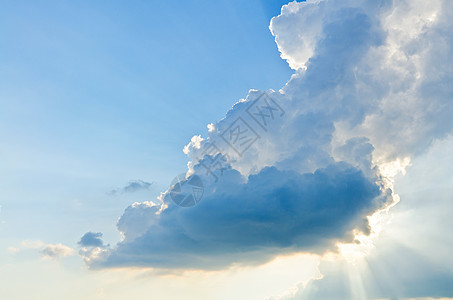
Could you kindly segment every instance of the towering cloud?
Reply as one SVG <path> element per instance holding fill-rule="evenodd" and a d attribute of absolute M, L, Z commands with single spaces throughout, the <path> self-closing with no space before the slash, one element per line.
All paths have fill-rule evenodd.
<path fill-rule="evenodd" d="M 450 20 L 453 4 L 447 1 L 406 1 L 315 0 L 285 5 L 280 15 L 272 20 L 270 27 L 282 56 L 296 72 L 280 91 L 251 91 L 247 97 L 235 104 L 224 119 L 209 125 L 208 137 L 197 136 L 183 149 L 189 157 L 187 182 L 196 176 L 203 183 L 198 195 L 202 200 L 195 206 L 186 209 L 175 205 L 172 198 L 181 186 L 175 185 L 162 195 L 158 203 L 137 203 L 127 208 L 117 225 L 125 238 L 113 248 L 93 249 L 85 252 L 87 262 L 94 267 L 125 266 L 143 266 L 193 268 L 220 268 L 236 263 L 261 263 L 279 254 L 302 251 L 316 253 L 335 251 L 337 242 L 353 242 L 355 233 L 369 234 L 370 230 L 367 217 L 393 202 L 387 175 L 380 172 L 386 164 L 413 156 L 426 150 L 433 140 L 450 132 L 453 125 L 451 97 L 452 89 Z"/>

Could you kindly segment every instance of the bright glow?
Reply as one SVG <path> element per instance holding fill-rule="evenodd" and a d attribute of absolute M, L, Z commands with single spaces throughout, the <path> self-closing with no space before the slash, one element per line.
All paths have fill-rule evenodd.
<path fill-rule="evenodd" d="M 361 234 L 355 234 L 355 243 L 352 244 L 348 243 L 347 244 L 341 243 L 337 245 L 343 258 L 353 264 L 356 264 L 358 260 L 363 259 L 374 247 L 374 241 L 382 230 L 385 224 L 388 224 L 391 220 L 390 209 L 400 201 L 400 196 L 394 193 L 394 186 L 395 178 L 400 174 L 404 176 L 406 173 L 406 168 L 410 166 L 411 160 L 409 156 L 402 159 L 398 158 L 391 162 L 382 164 L 378 167 L 381 175 L 382 175 L 385 188 L 391 189 L 393 202 L 384 208 L 367 217 L 371 230 L 371 234 L 368 236 Z"/>

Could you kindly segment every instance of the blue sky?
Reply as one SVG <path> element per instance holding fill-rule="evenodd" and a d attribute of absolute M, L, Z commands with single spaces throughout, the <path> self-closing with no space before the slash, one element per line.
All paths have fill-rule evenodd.
<path fill-rule="evenodd" d="M 43 3 L 21 3 L 14 1 L 2 1 L 0 33 L 6 43 L 0 48 L 1 81 L 0 85 L 2 153 L 2 220 L 8 222 L 1 228 L 6 235 L 15 228 L 9 238 L 22 239 L 44 238 L 71 243 L 90 228 L 81 228 L 73 222 L 89 223 L 114 232 L 114 221 L 131 199 L 112 198 L 104 194 L 137 178 L 153 183 L 153 188 L 146 193 L 135 195 L 134 201 L 150 200 L 166 189 L 173 177 L 185 170 L 186 158 L 182 150 L 193 134 L 207 132 L 206 125 L 220 118 L 237 100 L 246 96 L 249 89 L 277 89 L 283 85 L 292 72 L 280 58 L 273 37 L 267 28 L 271 17 L 279 13 L 281 4 L 275 2 L 271 4 L 261 1 L 221 1 L 209 3 L 198 1 L 175 3 L 156 1 L 127 4 L 120 2 L 99 3 L 50 1 Z M 55 222 L 65 222 L 70 230 L 56 226 Z"/>
<path fill-rule="evenodd" d="M 453 73 L 452 3 L 447 0 L 415 1 L 330 0 L 286 1 L 142 1 L 122 2 L 62 1 L 24 2 L 0 0 L 0 299 L 150 299 L 366 299 L 453 298 L 452 240 L 448 233 L 451 223 L 453 124 Z M 203 192 L 194 207 L 180 207 L 174 197 L 186 194 L 177 189 L 192 188 L 194 182 L 203 182 Z M 247 128 L 246 146 L 239 152 L 233 136 Z M 206 169 L 213 161 L 222 163 L 222 169 Z M 169 185 L 179 173 L 179 185 Z"/>

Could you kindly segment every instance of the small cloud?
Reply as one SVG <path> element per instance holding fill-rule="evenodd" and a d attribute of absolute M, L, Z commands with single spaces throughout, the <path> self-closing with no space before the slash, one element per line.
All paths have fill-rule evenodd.
<path fill-rule="evenodd" d="M 103 234 L 100 232 L 95 233 L 93 232 L 88 232 L 84 234 L 78 244 L 83 247 L 105 247 L 104 243 L 102 239 Z"/>
<path fill-rule="evenodd" d="M 151 187 L 153 183 L 152 182 L 148 182 L 141 180 L 132 180 L 125 186 L 121 188 L 118 188 L 113 190 L 108 193 L 109 195 L 113 195 L 127 193 L 131 193 L 136 192 L 142 190 L 149 190 Z"/>
<path fill-rule="evenodd" d="M 44 258 L 57 258 L 70 256 L 74 255 L 75 251 L 71 248 L 62 244 L 55 244 L 57 245 L 50 244 L 46 244 L 41 250 L 41 254 L 42 254 Z"/>
<path fill-rule="evenodd" d="M 8 247 L 7 249 L 11 254 L 15 254 L 21 251 L 29 249 L 38 250 L 42 255 L 44 259 L 54 258 L 55 259 L 57 258 L 71 256 L 75 254 L 75 250 L 68 246 L 61 244 L 62 243 L 56 244 L 46 244 L 43 242 L 38 240 L 34 241 L 26 240 L 21 242 L 20 246 L 17 247 L 13 246 Z"/>
<path fill-rule="evenodd" d="M 214 132 L 215 131 L 215 127 L 214 123 L 211 123 L 207 125 L 208 131 L 209 132 Z"/>
<path fill-rule="evenodd" d="M 110 244 L 104 244 L 102 239 L 103 233 L 99 232 L 95 233 L 96 232 L 86 232 L 82 237 L 78 243 L 81 247 L 79 253 L 86 264 L 91 265 L 94 260 L 99 261 L 103 261 L 108 256 L 110 249 Z"/>

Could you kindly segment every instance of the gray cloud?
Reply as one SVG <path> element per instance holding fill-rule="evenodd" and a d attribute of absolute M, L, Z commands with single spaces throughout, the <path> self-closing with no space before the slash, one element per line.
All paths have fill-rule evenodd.
<path fill-rule="evenodd" d="M 401 197 L 401 202 L 392 209 L 392 222 L 387 224 L 374 244 L 374 247 L 367 256 L 352 263 L 343 260 L 323 261 L 319 268 L 323 275 L 323 279 L 311 281 L 305 288 L 302 283 L 294 295 L 275 299 L 283 300 L 322 299 L 408 299 L 453 297 L 453 258 L 450 253 L 453 245 L 453 237 L 450 233 L 453 223 L 451 216 L 453 209 L 453 180 L 450 167 L 453 163 L 453 136 L 443 141 L 436 143 L 429 153 L 414 160 L 406 175 L 397 182 L 395 190 Z M 360 291 L 366 295 L 359 296 Z"/>
<path fill-rule="evenodd" d="M 85 247 L 103 247 L 105 246 L 103 241 L 102 238 L 103 234 L 100 232 L 94 233 L 96 232 L 88 232 L 83 235 L 78 243 L 80 246 Z"/>
<path fill-rule="evenodd" d="M 248 182 L 244 183 L 240 174 L 234 170 L 226 171 L 214 190 L 206 190 L 207 196 L 193 209 L 181 209 L 168 201 L 169 207 L 156 216 L 157 205 L 147 207 L 152 209 L 145 211 L 143 206 L 129 207 L 119 221 L 118 226 L 126 238 L 106 259 L 97 266 L 119 266 L 126 265 L 195 268 L 215 268 L 224 267 L 234 262 L 260 263 L 271 258 L 274 252 L 291 252 L 301 250 L 320 253 L 333 248 L 336 241 L 353 241 L 352 229 L 359 229 L 367 233 L 369 229 L 365 217 L 389 200 L 381 191 L 378 185 L 364 176 L 361 171 L 347 164 L 340 163 L 318 170 L 314 173 L 301 174 L 291 171 L 280 171 L 273 167 L 264 169 L 258 174 L 249 176 Z M 144 233 L 134 238 L 129 238 L 135 231 L 134 223 L 145 224 L 149 219 L 153 220 Z"/>
<path fill-rule="evenodd" d="M 141 180 L 134 180 L 129 182 L 126 186 L 112 190 L 107 194 L 112 195 L 114 195 L 124 193 L 131 193 L 136 192 L 142 190 L 149 190 L 151 187 L 153 183 L 148 182 Z"/>

